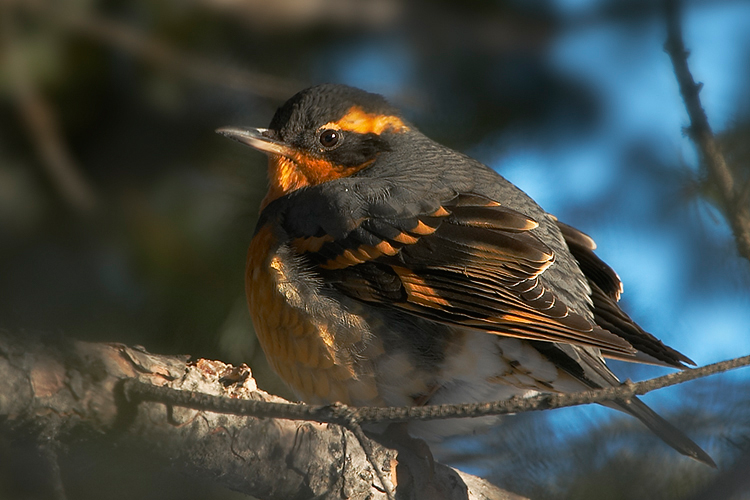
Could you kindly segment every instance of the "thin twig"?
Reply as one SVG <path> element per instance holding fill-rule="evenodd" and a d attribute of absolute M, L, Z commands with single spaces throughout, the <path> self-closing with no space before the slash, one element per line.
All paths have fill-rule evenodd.
<path fill-rule="evenodd" d="M 371 441 L 366 436 L 360 424 L 353 418 L 345 427 L 353 433 L 365 454 L 368 461 L 373 468 L 375 473 L 385 492 L 388 500 L 396 500 L 395 493 L 386 481 L 385 476 L 375 458 Z"/>
<path fill-rule="evenodd" d="M 687 369 L 660 377 L 636 383 L 626 382 L 619 386 L 594 390 L 562 394 L 545 394 L 528 398 L 517 398 L 489 403 L 423 406 L 419 407 L 350 407 L 338 404 L 325 406 L 232 399 L 189 391 L 176 390 L 168 387 L 151 385 L 134 379 L 125 381 L 123 385 L 127 399 L 134 402 L 154 401 L 206 411 L 267 418 L 279 418 L 297 420 L 309 420 L 324 423 L 334 423 L 348 428 L 353 424 L 408 421 L 489 416 L 560 408 L 614 400 L 627 400 L 635 396 L 703 377 L 750 365 L 750 355 L 692 369 Z"/>
<path fill-rule="evenodd" d="M 721 206 L 733 232 L 738 252 L 750 262 L 750 204 L 744 186 L 739 186 L 723 155 L 720 147 L 716 141 L 701 103 L 699 95 L 702 85 L 695 82 L 689 68 L 687 60 L 689 54 L 684 45 L 680 17 L 680 0 L 664 0 L 667 26 L 667 40 L 664 47 L 670 57 L 684 102 L 691 122 L 688 133 L 698 150 L 709 177 L 717 186 Z"/>

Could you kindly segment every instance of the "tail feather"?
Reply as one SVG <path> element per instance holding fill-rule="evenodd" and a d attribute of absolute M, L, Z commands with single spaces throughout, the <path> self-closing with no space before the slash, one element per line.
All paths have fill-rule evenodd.
<path fill-rule="evenodd" d="M 660 416 L 644 403 L 640 400 L 636 398 L 632 398 L 629 402 L 621 401 L 615 401 L 616 408 L 625 412 L 637 418 L 667 444 L 680 453 L 712 467 L 717 468 L 716 464 L 710 456 L 699 446 L 673 425 Z"/>

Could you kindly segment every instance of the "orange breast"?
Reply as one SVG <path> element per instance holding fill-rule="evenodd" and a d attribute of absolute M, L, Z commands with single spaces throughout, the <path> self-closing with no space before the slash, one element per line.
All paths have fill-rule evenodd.
<path fill-rule="evenodd" d="M 305 290 L 309 289 L 298 282 L 290 263 L 286 262 L 278 253 L 279 243 L 268 225 L 259 231 L 253 239 L 249 248 L 246 272 L 246 292 L 250 311 L 258 339 L 272 368 L 307 402 L 324 403 L 337 401 L 347 404 L 377 404 L 377 388 L 373 377 L 367 375 L 367 370 L 353 362 L 353 356 L 348 355 L 347 346 L 336 340 L 335 325 L 325 316 L 313 316 L 305 306 L 306 301 L 316 300 L 316 297 L 305 297 Z"/>

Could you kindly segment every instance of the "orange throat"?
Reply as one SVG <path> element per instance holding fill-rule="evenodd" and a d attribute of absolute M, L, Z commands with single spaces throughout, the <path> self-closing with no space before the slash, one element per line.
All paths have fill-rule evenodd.
<path fill-rule="evenodd" d="M 291 159 L 280 155 L 269 155 L 268 164 L 268 170 L 269 188 L 267 193 L 261 203 L 261 210 L 274 200 L 290 192 L 311 184 L 306 177 Z"/>
<path fill-rule="evenodd" d="M 268 166 L 269 189 L 261 204 L 261 210 L 274 200 L 291 192 L 306 186 L 314 186 L 332 180 L 348 176 L 370 165 L 374 159 L 354 167 L 346 167 L 334 164 L 327 160 L 311 156 L 303 152 L 296 152 L 292 158 L 280 155 L 270 155 Z"/>

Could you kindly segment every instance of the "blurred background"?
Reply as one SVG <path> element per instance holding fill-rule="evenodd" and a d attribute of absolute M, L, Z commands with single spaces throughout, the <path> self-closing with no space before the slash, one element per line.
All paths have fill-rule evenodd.
<path fill-rule="evenodd" d="M 386 95 L 428 136 L 489 164 L 562 220 L 589 233 L 599 244 L 598 254 L 618 271 L 625 284 L 624 308 L 645 328 L 701 365 L 750 353 L 750 264 L 739 257 L 723 214 L 714 206 L 714 190 L 700 169 L 697 152 L 682 130 L 689 123 L 668 56 L 664 52 L 665 22 L 659 2 L 644 0 L 423 1 L 371 0 L 3 0 L 0 10 L 0 327 L 17 333 L 52 332 L 83 340 L 139 344 L 158 353 L 183 353 L 250 365 L 263 389 L 291 397 L 268 368 L 252 332 L 243 292 L 244 261 L 266 187 L 265 157 L 213 133 L 224 125 L 267 126 L 276 108 L 295 92 L 314 83 L 342 82 Z M 488 437 L 454 439 L 439 450 L 442 460 L 532 499 L 750 498 L 750 369 L 713 377 L 648 395 L 644 400 L 705 447 L 721 467 L 718 473 L 676 454 L 633 420 L 594 406 L 506 418 Z M 683 3 L 683 28 L 693 77 L 705 85 L 700 97 L 738 179 L 750 177 L 750 1 L 694 0 Z M 61 472 L 70 498 L 234 498 L 234 494 L 200 480 L 110 458 L 106 449 L 86 444 L 67 451 Z M 0 498 L 49 498 L 48 471 L 24 440 L 1 438 L 0 445 Z M 612 363 L 617 374 L 637 380 L 665 374 L 665 369 Z"/>

